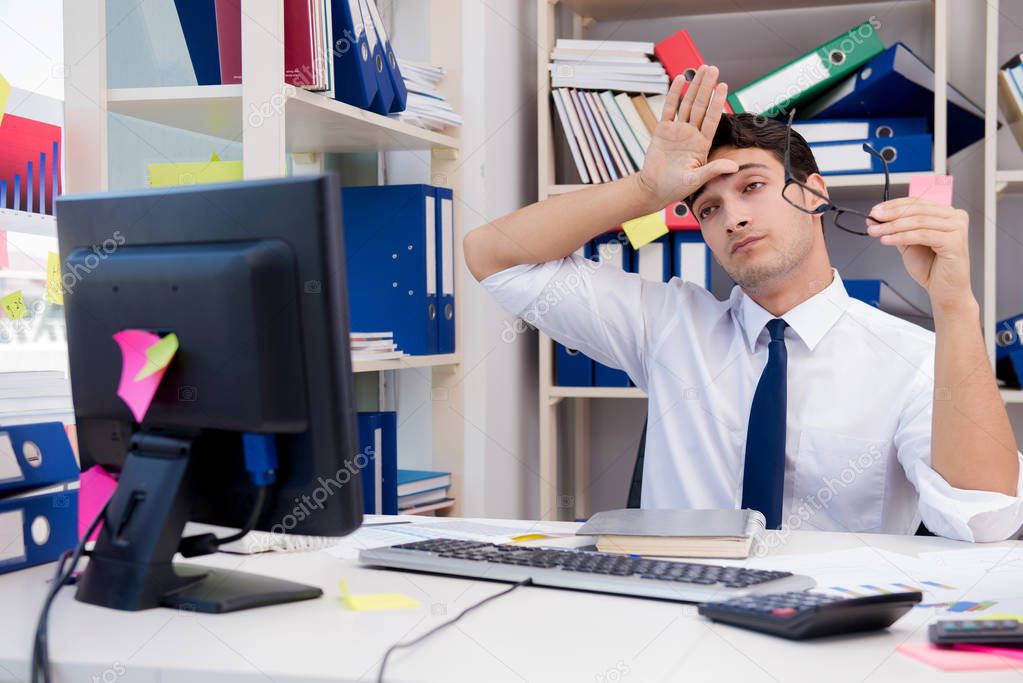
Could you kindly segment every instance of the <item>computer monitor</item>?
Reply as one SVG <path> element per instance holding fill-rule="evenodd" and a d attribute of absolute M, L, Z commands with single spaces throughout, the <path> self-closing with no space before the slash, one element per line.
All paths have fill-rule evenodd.
<path fill-rule="evenodd" d="M 224 611 L 319 596 L 319 589 L 268 578 L 171 563 L 174 554 L 187 546 L 193 555 L 213 551 L 209 537 L 181 540 L 183 526 L 189 520 L 242 529 L 258 510 L 253 527 L 273 533 L 343 536 L 361 525 L 363 502 L 359 469 L 368 455 L 359 453 L 349 341 L 348 300 L 339 188 L 333 175 L 73 196 L 58 199 L 57 216 L 72 387 L 82 468 L 97 464 L 121 474 L 105 515 L 104 525 L 77 590 L 77 600 L 127 610 L 166 606 L 205 611 Z M 142 330 L 161 336 L 174 332 L 180 344 L 140 424 L 118 394 L 123 354 L 112 336 L 124 330 Z M 252 462 L 277 453 L 276 473 L 258 473 Z"/>

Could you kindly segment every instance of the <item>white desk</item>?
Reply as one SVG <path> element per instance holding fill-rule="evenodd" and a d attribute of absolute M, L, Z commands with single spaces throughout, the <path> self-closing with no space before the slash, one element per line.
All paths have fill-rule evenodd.
<path fill-rule="evenodd" d="M 899 643 L 924 641 L 932 612 L 916 608 L 887 631 L 806 642 L 791 642 L 703 620 L 691 605 L 528 587 L 496 600 L 413 648 L 396 652 L 387 666 L 388 681 L 459 681 L 484 682 L 583 681 L 603 683 L 662 681 L 803 681 L 821 683 L 939 680 L 1020 681 L 1020 670 L 947 674 L 895 651 Z M 326 595 L 318 600 L 222 615 L 202 615 L 161 609 L 126 614 L 75 602 L 72 588 L 63 588 L 50 615 L 50 649 L 57 681 L 79 681 L 187 683 L 258 681 L 280 683 L 319 681 L 375 681 L 382 653 L 392 642 L 411 639 L 484 597 L 505 589 L 503 584 L 362 568 L 321 552 L 200 558 L 206 563 L 321 585 Z M 0 681 L 27 681 L 32 634 L 53 564 L 0 576 Z M 974 547 L 968 544 L 936 538 L 796 531 L 770 553 L 774 556 L 869 546 L 911 555 L 922 552 Z M 400 592 L 419 599 L 423 609 L 383 612 L 349 612 L 339 603 L 338 578 L 345 577 L 353 593 Z M 995 590 L 990 574 L 981 570 L 965 598 Z M 1013 582 L 1014 573 L 1001 571 L 999 598 Z M 1023 597 L 1023 574 L 1020 570 L 1018 595 Z M 1022 547 L 1014 540 L 996 547 Z"/>

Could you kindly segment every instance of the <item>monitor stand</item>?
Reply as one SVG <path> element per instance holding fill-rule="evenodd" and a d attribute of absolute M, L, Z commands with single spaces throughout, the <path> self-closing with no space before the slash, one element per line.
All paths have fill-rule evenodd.
<path fill-rule="evenodd" d="M 141 431 L 135 434 L 115 491 L 108 505 L 99 537 L 85 570 L 79 579 L 76 599 L 82 602 L 127 611 L 164 607 L 207 613 L 227 612 L 320 597 L 323 593 L 319 588 L 274 578 L 230 570 L 173 562 L 190 509 L 187 471 L 194 437 Z"/>

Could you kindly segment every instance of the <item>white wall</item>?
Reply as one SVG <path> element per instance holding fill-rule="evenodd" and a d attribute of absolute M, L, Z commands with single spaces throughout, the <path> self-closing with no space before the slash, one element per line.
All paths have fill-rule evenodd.
<path fill-rule="evenodd" d="M 463 220 L 465 232 L 536 200 L 536 20 L 533 2 L 495 3 L 469 0 L 463 4 L 465 102 L 462 158 L 464 166 Z M 465 514 L 501 517 L 534 517 L 538 516 L 537 345 L 535 333 L 501 335 L 514 319 L 497 306 L 467 271 L 459 282 L 465 302 L 465 344 L 463 350 L 466 405 L 465 449 L 467 462 Z"/>

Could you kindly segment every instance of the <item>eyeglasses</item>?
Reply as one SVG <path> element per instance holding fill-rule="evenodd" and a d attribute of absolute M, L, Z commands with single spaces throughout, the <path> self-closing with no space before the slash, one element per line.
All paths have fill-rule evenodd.
<path fill-rule="evenodd" d="M 784 184 L 782 196 L 791 205 L 802 212 L 812 215 L 820 215 L 828 211 L 835 211 L 835 227 L 855 235 L 870 236 L 862 226 L 869 215 L 859 211 L 838 206 L 832 203 L 829 198 L 815 189 L 793 178 L 791 173 L 790 150 L 791 129 L 795 113 L 794 109 L 790 111 L 786 129 L 786 135 L 784 153 Z M 885 156 L 868 143 L 863 143 L 862 148 L 881 162 L 884 174 L 883 201 L 888 201 L 890 185 L 888 162 Z M 803 206 L 804 198 L 793 188 L 798 188 L 823 201 L 815 209 L 808 209 Z"/>

